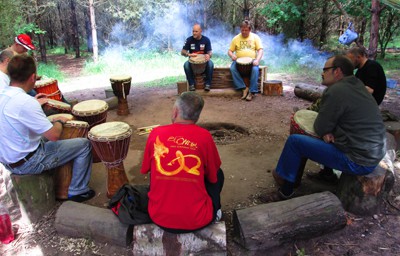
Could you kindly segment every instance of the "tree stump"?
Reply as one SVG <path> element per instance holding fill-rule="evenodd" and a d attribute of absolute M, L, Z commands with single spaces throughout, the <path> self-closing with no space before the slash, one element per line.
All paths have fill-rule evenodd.
<path fill-rule="evenodd" d="M 398 121 L 386 121 L 388 122 L 384 122 L 386 129 L 386 131 L 393 135 L 395 139 L 397 145 L 396 148 L 398 150 L 400 150 L 400 122 Z"/>
<path fill-rule="evenodd" d="M 169 255 L 173 256 L 178 255 L 226 255 L 226 230 L 224 222 L 217 222 L 219 223 L 212 224 L 200 230 L 193 232 L 181 234 L 173 234 L 165 231 L 154 224 L 135 225 L 133 233 L 133 255 Z"/>
<path fill-rule="evenodd" d="M 283 94 L 283 90 L 282 81 L 274 80 L 268 80 L 263 82 L 263 95 L 270 96 L 282 96 Z"/>
<path fill-rule="evenodd" d="M 378 213 L 384 197 L 390 192 L 394 185 L 394 169 L 393 162 L 396 155 L 395 151 L 396 145 L 394 136 L 389 133 L 386 133 L 387 140 L 386 147 L 386 154 L 372 173 L 364 176 L 359 176 L 342 173 L 338 184 L 337 194 L 345 209 L 350 212 L 358 215 L 362 215 L 366 216 Z"/>
<path fill-rule="evenodd" d="M 297 97 L 305 99 L 312 102 L 316 101 L 317 99 L 321 97 L 323 92 L 326 88 L 325 86 L 319 86 L 311 85 L 303 83 L 298 83 L 300 84 L 296 84 L 294 89 L 294 93 Z"/>
<path fill-rule="evenodd" d="M 343 228 L 346 224 L 346 214 L 338 198 L 330 192 L 323 192 L 300 197 L 284 201 L 259 205 L 244 209 L 234 211 L 233 219 L 235 240 L 244 247 L 249 250 L 263 250 L 275 247 L 287 242 L 290 242 L 297 239 L 308 239 L 314 237 Z"/>
<path fill-rule="evenodd" d="M 40 174 L 36 174 L 28 175 L 29 174 L 21 175 L 11 174 L 10 176 L 14 187 L 18 197 L 18 199 L 22 209 L 25 211 L 27 216 L 32 223 L 37 221 L 55 207 L 56 203 L 55 196 L 55 190 L 54 185 L 53 174 L 49 170 Z"/>
<path fill-rule="evenodd" d="M 177 82 L 177 85 L 178 95 L 182 94 L 184 92 L 188 91 L 188 86 L 186 81 L 179 81 L 181 82 Z"/>

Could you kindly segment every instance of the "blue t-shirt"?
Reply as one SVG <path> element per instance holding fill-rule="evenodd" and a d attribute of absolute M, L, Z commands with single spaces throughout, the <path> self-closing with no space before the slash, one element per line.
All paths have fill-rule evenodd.
<path fill-rule="evenodd" d="M 187 38 L 183 47 L 183 49 L 191 53 L 205 54 L 211 51 L 212 51 L 211 43 L 208 37 L 204 36 L 202 36 L 200 40 L 196 40 L 193 36 L 191 36 Z"/>

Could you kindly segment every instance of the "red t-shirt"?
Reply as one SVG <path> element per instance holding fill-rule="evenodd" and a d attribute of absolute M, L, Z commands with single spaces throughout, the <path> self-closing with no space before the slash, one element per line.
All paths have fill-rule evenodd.
<path fill-rule="evenodd" d="M 211 222 L 213 217 L 213 207 L 211 199 L 206 191 L 204 182 L 205 178 L 212 183 L 217 182 L 217 172 L 220 168 L 221 162 L 216 146 L 210 133 L 205 129 L 193 124 L 173 124 L 155 128 L 150 134 L 146 146 L 141 171 L 144 175 L 150 171 L 150 186 L 148 211 L 153 222 L 162 227 L 174 229 L 194 230 L 203 227 Z"/>

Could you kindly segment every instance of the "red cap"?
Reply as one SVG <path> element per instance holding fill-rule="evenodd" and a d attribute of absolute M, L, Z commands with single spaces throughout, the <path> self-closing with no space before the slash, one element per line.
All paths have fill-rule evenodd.
<path fill-rule="evenodd" d="M 15 42 L 21 45 L 27 49 L 30 50 L 34 50 L 35 48 L 35 47 L 32 43 L 32 41 L 30 37 L 26 34 L 21 34 L 16 37 L 15 38 Z"/>

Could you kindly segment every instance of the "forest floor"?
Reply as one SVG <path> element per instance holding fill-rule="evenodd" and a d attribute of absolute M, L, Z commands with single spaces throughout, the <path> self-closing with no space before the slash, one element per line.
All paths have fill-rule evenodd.
<path fill-rule="evenodd" d="M 227 228 L 227 255 L 383 255 L 400 255 L 400 162 L 395 162 L 395 173 L 396 179 L 395 186 L 378 213 L 373 216 L 358 216 L 348 213 L 348 224 L 343 229 L 310 239 L 292 241 L 272 250 L 264 251 L 247 251 L 234 241 L 233 233 L 232 214 L 234 210 L 261 204 L 260 196 L 277 190 L 270 171 L 275 167 L 284 144 L 289 134 L 290 120 L 294 108 L 304 109 L 312 103 L 294 96 L 293 90 L 296 83 L 305 81 L 300 77 L 283 74 L 268 74 L 268 79 L 281 80 L 284 86 L 284 95 L 272 97 L 258 94 L 252 102 L 241 101 L 238 94 L 226 93 L 222 90 L 212 90 L 208 93 L 200 91 L 206 101 L 199 123 L 200 125 L 211 126 L 224 130 L 224 136 L 216 140 L 223 164 L 222 168 L 225 173 L 225 183 L 222 195 L 223 218 Z M 131 247 L 121 247 L 87 240 L 64 237 L 56 233 L 54 225 L 55 210 L 30 228 L 16 227 L 16 240 L 8 245 L 0 245 L 0 255 L 133 255 Z M 130 114 L 126 116 L 117 116 L 114 110 L 109 110 L 107 121 L 123 121 L 129 123 L 134 129 L 155 124 L 169 124 L 172 106 L 177 96 L 176 84 L 160 88 L 143 86 L 133 78 L 131 91 L 128 100 Z M 62 57 L 50 57 L 65 73 L 68 79 L 60 85 L 60 89 L 75 86 L 80 89 L 69 90 L 65 94 L 67 99 L 80 101 L 90 99 L 105 99 L 105 87 L 111 87 L 103 80 L 97 81 L 95 76 L 86 78 L 81 76 L 82 60 Z M 139 136 L 134 132 L 125 165 L 129 180 L 132 184 L 143 184 L 149 181 L 147 177 L 140 174 L 140 159 L 146 140 L 146 136 Z M 86 203 L 104 208 L 106 202 L 104 181 L 94 180 L 105 178 L 98 173 L 105 170 L 100 164 L 94 164 L 91 185 L 98 192 L 95 198 Z M 394 89 L 389 89 L 381 108 L 389 111 L 400 118 L 400 94 Z M 303 176 L 302 185 L 297 192 L 299 196 L 328 190 L 334 192 L 336 188 L 311 181 Z M 316 163 L 309 161 L 306 167 L 306 172 L 317 172 L 320 166 Z M 226 131 L 232 125 L 245 132 Z M 90 87 L 99 83 L 104 83 L 104 87 Z M 395 78 L 400 84 L 400 77 Z"/>

